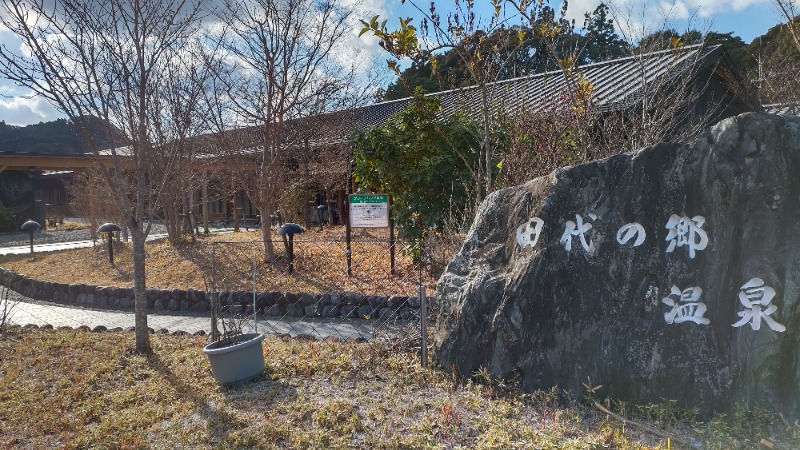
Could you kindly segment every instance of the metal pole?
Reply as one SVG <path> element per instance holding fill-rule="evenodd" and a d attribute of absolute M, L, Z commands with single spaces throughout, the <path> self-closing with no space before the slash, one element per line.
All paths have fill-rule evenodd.
<path fill-rule="evenodd" d="M 350 193 L 351 195 L 353 190 L 352 169 L 353 164 L 352 153 L 352 147 L 350 150 L 347 178 L 347 183 L 346 192 L 347 196 L 346 207 L 346 257 L 347 273 L 348 277 L 352 277 L 352 264 L 351 241 L 351 218 L 349 213 L 351 204 L 350 201 Z M 343 210 L 340 214 L 344 214 Z"/>
<path fill-rule="evenodd" d="M 108 245 L 109 261 L 112 266 L 114 264 L 113 257 L 113 244 L 112 242 L 113 234 L 114 233 L 111 232 L 107 233 L 108 237 L 107 239 L 108 241 Z"/>
<path fill-rule="evenodd" d="M 422 276 L 422 264 L 420 264 L 419 275 L 419 289 L 420 311 L 420 321 L 421 343 L 421 362 L 423 367 L 427 367 L 428 363 L 427 344 L 427 303 L 425 289 Z"/>
<path fill-rule="evenodd" d="M 288 247 L 289 251 L 288 252 L 289 262 L 288 273 L 291 274 L 293 273 L 293 234 L 289 234 L 289 243 Z"/>
<path fill-rule="evenodd" d="M 30 242 L 30 253 L 32 254 L 34 253 L 33 236 L 33 230 L 29 230 Z"/>
<path fill-rule="evenodd" d="M 389 244 L 390 266 L 390 274 L 395 276 L 395 241 L 394 226 L 394 222 L 392 218 L 392 195 L 387 196 L 388 201 L 387 205 L 388 209 L 389 219 Z"/>
<path fill-rule="evenodd" d="M 217 325 L 219 309 L 219 305 L 218 294 L 216 288 L 216 260 L 215 256 L 216 244 L 212 244 L 212 296 L 212 306 L 211 329 L 212 341 L 218 340 L 219 334 Z"/>
<path fill-rule="evenodd" d="M 351 229 L 349 217 L 346 224 L 346 257 L 347 273 L 348 277 L 352 277 L 352 265 L 351 242 Z"/>
<path fill-rule="evenodd" d="M 256 254 L 254 251 L 253 256 L 253 300 L 252 304 L 253 314 L 253 322 L 254 332 L 257 333 L 257 320 L 256 301 L 256 297 L 257 283 L 256 279 L 257 275 L 257 267 Z"/>

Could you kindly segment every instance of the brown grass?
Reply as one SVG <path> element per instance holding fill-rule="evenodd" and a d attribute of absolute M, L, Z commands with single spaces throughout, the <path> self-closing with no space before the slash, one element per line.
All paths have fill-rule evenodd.
<path fill-rule="evenodd" d="M 471 381 L 458 380 L 442 372 L 421 368 L 419 358 L 411 351 L 389 351 L 378 344 L 314 342 L 269 337 L 263 341 L 267 370 L 263 376 L 237 387 L 220 387 L 214 382 L 205 356 L 201 352 L 205 338 L 188 336 L 151 335 L 154 355 L 137 355 L 130 351 L 134 343 L 133 333 L 94 333 L 69 330 L 44 331 L 17 328 L 0 338 L 0 448 L 181 448 L 428 449 L 461 448 L 492 449 L 762 449 L 765 442 L 775 449 L 800 448 L 800 425 L 760 410 L 738 410 L 702 423 L 670 402 L 640 407 L 611 400 L 606 403 L 612 410 L 670 435 L 668 440 L 628 426 L 553 390 L 523 394 L 514 387 L 478 375 Z"/>
<path fill-rule="evenodd" d="M 456 384 L 445 375 L 422 368 L 413 353 L 382 353 L 378 348 L 360 344 L 317 343 L 267 338 L 263 349 L 269 363 L 266 375 L 242 386 L 226 388 L 215 385 L 202 349 L 204 338 L 152 335 L 155 355 L 141 356 L 126 350 L 134 345 L 132 333 L 93 333 L 73 331 L 17 330 L 15 334 L 0 341 L 2 383 L 0 390 L 0 448 L 341 448 L 385 449 L 396 448 L 506 448 L 623 449 L 665 448 L 657 440 L 626 430 L 594 412 L 575 405 L 559 405 L 552 393 L 525 395 L 483 384 Z"/>
<path fill-rule="evenodd" d="M 320 292 L 335 289 L 382 295 L 389 293 L 414 295 L 420 275 L 419 266 L 397 249 L 396 256 L 396 271 L 394 276 L 389 273 L 389 254 L 386 236 L 373 232 L 356 232 L 352 246 L 353 276 L 347 276 L 344 234 L 343 227 L 322 232 L 312 231 L 296 236 L 295 247 L 294 273 L 290 276 L 287 272 L 288 263 L 283 244 L 278 235 L 274 236 L 277 258 L 268 262 L 263 260 L 263 247 L 260 231 L 212 235 L 199 238 L 196 242 L 186 241 L 174 246 L 165 241 L 147 243 L 147 284 L 149 288 L 210 290 L 215 281 L 218 290 L 252 290 L 252 267 L 254 254 L 258 263 L 258 285 L 261 290 Z M 132 258 L 130 244 L 115 243 L 115 265 L 108 264 L 106 243 L 100 242 L 95 247 L 37 254 L 8 256 L 0 260 L 0 265 L 14 271 L 42 280 L 61 282 L 124 287 L 132 287 Z M 432 287 L 434 278 L 423 273 L 424 281 Z"/>
<path fill-rule="evenodd" d="M 48 226 L 48 231 L 69 231 L 86 229 L 90 229 L 90 224 L 86 223 L 70 221 L 65 221 L 62 223 L 57 223 L 55 227 Z"/>

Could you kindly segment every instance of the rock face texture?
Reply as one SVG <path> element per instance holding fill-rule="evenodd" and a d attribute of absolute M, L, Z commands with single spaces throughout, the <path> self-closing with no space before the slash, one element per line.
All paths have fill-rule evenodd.
<path fill-rule="evenodd" d="M 482 205 L 461 250 L 439 280 L 437 297 L 441 301 L 433 353 L 439 366 L 468 376 L 483 367 L 497 378 L 517 374 L 527 390 L 557 386 L 580 396 L 589 376 L 593 385 L 604 385 L 598 393 L 641 404 L 671 399 L 705 413 L 737 405 L 760 406 L 795 417 L 800 416 L 800 119 L 751 113 L 722 121 L 690 145 L 666 144 L 592 163 L 561 169 L 545 177 L 494 193 Z"/>

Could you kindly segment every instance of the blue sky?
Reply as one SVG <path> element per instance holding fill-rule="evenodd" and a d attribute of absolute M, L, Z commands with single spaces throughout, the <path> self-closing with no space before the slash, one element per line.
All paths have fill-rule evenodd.
<path fill-rule="evenodd" d="M 605 0 L 615 14 L 619 15 L 617 24 L 629 23 L 641 26 L 638 31 L 631 32 L 633 39 L 644 30 L 650 32 L 662 29 L 662 25 L 667 24 L 679 31 L 684 31 L 688 28 L 726 32 L 732 31 L 747 43 L 766 32 L 781 21 L 778 11 L 771 0 L 637 0 Z M 384 7 L 390 19 L 387 25 L 397 26 L 397 17 L 414 17 L 419 19 L 420 15 L 410 3 L 398 0 L 386 2 Z M 568 3 L 567 16 L 570 20 L 574 18 L 578 29 L 582 24 L 584 13 L 592 11 L 600 4 L 600 0 L 572 0 Z M 475 0 L 476 9 L 485 15 L 490 14 L 490 2 L 486 0 Z M 427 12 L 430 1 L 425 0 L 415 2 Z M 437 7 L 444 11 L 448 5 L 453 5 L 449 2 L 437 2 Z M 561 2 L 556 1 L 549 3 L 557 12 L 560 8 Z"/>
<path fill-rule="evenodd" d="M 747 43 L 781 21 L 778 11 L 771 0 L 645 0 L 613 0 L 612 6 L 618 27 L 633 41 L 651 32 L 668 27 L 681 31 L 691 28 L 703 31 L 712 30 L 722 32 L 732 31 Z M 9 81 L 0 78 L 0 120 L 12 125 L 23 125 L 53 120 L 62 116 L 41 98 L 32 97 Z M 418 22 L 420 15 L 407 0 L 404 5 L 400 0 L 368 0 L 360 3 L 358 17 L 368 18 L 377 14 L 389 19 L 387 27 L 397 28 L 399 17 L 416 17 Z M 357 51 L 365 72 L 370 66 L 369 62 L 386 56 L 378 46 L 375 37 L 357 37 L 360 26 L 354 24 L 343 59 L 353 59 L 353 52 Z M 582 25 L 584 12 L 593 10 L 600 2 L 596 0 L 570 0 L 567 18 L 574 19 L 579 29 Z M 479 13 L 489 14 L 489 0 L 475 0 Z M 0 42 L 14 46 L 14 41 L 8 32 L 0 30 Z M 454 0 L 437 2 L 442 12 L 452 6 Z M 427 11 L 430 0 L 419 0 L 418 4 Z M 356 4 L 358 0 L 341 0 L 348 4 Z M 557 11 L 560 7 L 560 2 L 551 3 Z M 377 62 L 373 67 L 385 67 L 383 63 Z M 387 75 L 383 82 L 392 81 Z"/>

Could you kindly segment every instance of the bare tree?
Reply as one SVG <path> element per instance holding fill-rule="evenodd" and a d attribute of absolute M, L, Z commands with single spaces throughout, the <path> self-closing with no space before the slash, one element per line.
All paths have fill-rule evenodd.
<path fill-rule="evenodd" d="M 0 50 L 0 74 L 46 99 L 68 117 L 88 147 L 98 158 L 100 170 L 111 190 L 117 207 L 131 233 L 133 251 L 136 345 L 137 352 L 150 352 L 146 310 L 145 239 L 151 227 L 148 219 L 155 216 L 159 198 L 172 173 L 176 156 L 171 149 L 157 148 L 154 144 L 159 142 L 155 123 L 162 118 L 163 108 L 154 99 L 163 92 L 165 82 L 170 76 L 169 68 L 183 57 L 182 48 L 196 34 L 199 12 L 196 5 L 186 0 L 115 0 L 97 1 L 59 0 L 47 4 L 42 0 L 4 0 L 2 22 L 22 43 L 22 51 L 3 46 Z M 124 134 L 128 140 L 126 148 L 110 148 L 107 162 L 100 158 L 102 149 L 87 124 L 93 115 Z"/>
<path fill-rule="evenodd" d="M 6 286 L 0 284 L 0 337 L 4 337 L 7 333 L 9 328 L 13 323 L 12 319 L 14 315 L 14 311 L 18 304 L 16 300 L 11 298 L 10 294 L 11 290 Z"/>
<path fill-rule="evenodd" d="M 160 208 L 170 241 L 177 242 L 184 234 L 192 233 L 192 209 L 193 192 L 202 186 L 202 173 L 193 169 L 196 164 L 196 137 L 209 129 L 208 122 L 209 112 L 202 101 L 206 90 L 211 88 L 213 73 L 213 68 L 204 63 L 206 48 L 202 47 L 199 42 L 193 42 L 191 46 L 182 48 L 183 57 L 164 67 L 166 79 L 158 86 L 159 90 L 152 98 L 153 149 L 160 154 L 160 160 L 171 160 L 172 164 L 165 168 L 172 171 L 174 175 L 158 173 L 158 177 L 169 177 L 170 181 L 165 184 Z"/>
<path fill-rule="evenodd" d="M 796 0 L 773 0 L 773 2 L 777 7 L 782 17 L 787 21 L 786 26 L 791 36 L 796 47 L 800 50 L 800 25 L 797 20 L 798 12 L 800 12 L 800 7 Z"/>
<path fill-rule="evenodd" d="M 337 52 L 347 52 L 342 46 L 345 37 L 351 28 L 349 22 L 351 11 L 347 5 L 338 0 L 319 2 L 312 0 L 253 0 L 237 2 L 226 0 L 218 15 L 223 30 L 216 38 L 231 66 L 225 80 L 227 96 L 237 119 L 242 123 L 255 126 L 259 129 L 260 149 L 256 156 L 255 175 L 248 189 L 248 195 L 261 214 L 265 259 L 272 260 L 275 255 L 269 218 L 273 213 L 281 191 L 286 157 L 290 148 L 303 145 L 300 135 L 286 126 L 290 120 L 308 116 L 333 106 L 332 101 L 347 87 L 341 78 L 342 66 L 333 59 Z"/>
<path fill-rule="evenodd" d="M 112 192 L 99 170 L 90 168 L 74 171 L 72 179 L 66 183 L 66 189 L 76 212 L 81 217 L 88 218 L 91 236 L 93 240 L 97 239 L 96 229 L 101 221 L 110 221 L 121 224 L 122 220 Z"/>
<path fill-rule="evenodd" d="M 764 40 L 760 38 L 752 43 L 750 47 L 757 62 L 757 67 L 752 77 L 759 88 L 759 95 L 764 103 L 776 107 L 776 111 L 796 114 L 800 109 L 800 43 L 800 20 L 798 16 L 800 9 L 797 0 L 772 0 L 784 22 L 776 32 L 770 31 L 773 36 Z"/>
<path fill-rule="evenodd" d="M 691 43 L 687 38 L 690 32 L 681 37 L 671 30 L 675 10 L 657 9 L 657 15 L 645 5 L 629 4 L 625 7 L 610 3 L 611 11 L 630 52 L 629 57 L 635 73 L 626 79 L 630 86 L 628 95 L 615 104 L 605 106 L 605 110 L 592 129 L 593 138 L 585 142 L 595 159 L 616 153 L 636 150 L 662 142 L 686 142 L 697 136 L 706 128 L 720 119 L 728 107 L 736 101 L 750 108 L 756 108 L 758 102 L 744 79 L 732 72 L 718 59 L 709 59 L 710 49 L 704 46 L 705 33 L 693 30 Z M 655 60 L 663 61 L 660 67 L 652 65 Z"/>

